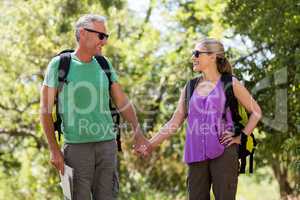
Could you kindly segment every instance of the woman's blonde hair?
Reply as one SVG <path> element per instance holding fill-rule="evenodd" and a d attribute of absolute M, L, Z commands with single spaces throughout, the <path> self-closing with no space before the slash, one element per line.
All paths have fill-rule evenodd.
<path fill-rule="evenodd" d="M 218 40 L 211 38 L 206 38 L 202 40 L 201 39 L 200 44 L 205 48 L 207 52 L 216 53 L 216 62 L 218 71 L 222 74 L 227 73 L 232 74 L 232 67 L 228 60 L 225 56 L 225 52 L 223 44 Z"/>

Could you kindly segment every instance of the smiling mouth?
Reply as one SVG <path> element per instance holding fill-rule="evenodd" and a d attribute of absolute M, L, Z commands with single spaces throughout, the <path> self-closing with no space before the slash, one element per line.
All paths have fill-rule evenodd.
<path fill-rule="evenodd" d="M 199 65 L 199 61 L 193 61 L 193 65 L 195 66 Z"/>

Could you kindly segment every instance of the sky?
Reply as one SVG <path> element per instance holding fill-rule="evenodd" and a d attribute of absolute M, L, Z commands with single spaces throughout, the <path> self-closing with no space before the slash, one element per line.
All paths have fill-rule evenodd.
<path fill-rule="evenodd" d="M 128 0 L 128 4 L 129 8 L 135 11 L 143 16 L 145 16 L 145 13 L 149 4 L 149 0 Z"/>
<path fill-rule="evenodd" d="M 249 50 L 253 50 L 254 45 L 250 39 L 246 37 L 239 35 L 235 35 L 234 38 L 227 39 L 225 38 L 222 39 L 222 43 L 224 44 L 225 50 L 229 48 L 233 48 L 237 50 L 246 54 L 248 54 Z M 128 4 L 129 8 L 142 17 L 146 17 L 146 12 L 149 6 L 150 0 L 128 0 Z M 161 10 L 160 10 L 156 7 L 153 11 L 150 20 L 150 22 L 154 24 L 156 28 L 157 28 L 161 31 L 162 35 L 163 33 L 164 32 L 168 22 L 166 22 L 160 14 Z M 269 58 L 275 55 L 271 55 L 267 52 Z M 230 30 L 226 30 L 230 33 L 232 31 Z M 243 41 L 247 43 L 244 44 Z"/>
<path fill-rule="evenodd" d="M 137 15 L 140 15 L 140 17 L 145 18 L 146 16 L 146 12 L 149 6 L 150 1 L 148 0 L 128 0 L 128 5 L 130 9 L 134 11 Z M 152 13 L 150 18 L 150 22 L 154 24 L 159 30 L 163 31 L 165 26 L 164 26 L 166 22 L 165 22 L 160 14 L 161 10 L 157 7 L 154 7 L 156 8 L 152 10 Z"/>

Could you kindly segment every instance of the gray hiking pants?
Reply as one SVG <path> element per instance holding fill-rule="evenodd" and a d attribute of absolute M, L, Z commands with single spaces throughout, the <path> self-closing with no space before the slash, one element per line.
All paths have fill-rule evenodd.
<path fill-rule="evenodd" d="M 117 145 L 115 140 L 111 140 L 109 141 L 105 141 L 89 143 L 73 144 L 65 144 L 63 150 L 64 157 L 65 163 L 74 169 L 73 192 L 73 200 L 91 200 L 91 196 L 93 200 L 115 200 L 117 196 L 119 185 L 117 170 Z"/>

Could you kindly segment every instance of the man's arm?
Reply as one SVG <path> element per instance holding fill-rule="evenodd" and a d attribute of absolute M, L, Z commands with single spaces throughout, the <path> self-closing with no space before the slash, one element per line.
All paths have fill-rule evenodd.
<path fill-rule="evenodd" d="M 121 85 L 117 83 L 113 83 L 111 86 L 111 95 L 114 103 L 118 109 L 124 119 L 129 123 L 130 123 L 134 132 L 134 137 L 136 145 L 137 144 L 135 148 L 136 150 L 138 149 L 140 145 L 145 145 L 149 143 L 145 138 L 142 133 L 134 108 L 130 102 L 126 95 L 122 90 Z"/>
<path fill-rule="evenodd" d="M 52 116 L 52 111 L 57 90 L 56 88 L 51 88 L 47 86 L 43 85 L 41 90 L 40 107 L 40 118 L 43 129 L 45 134 L 47 138 L 48 143 L 51 155 L 51 159 L 50 162 L 55 166 L 57 170 L 61 171 L 62 175 L 64 172 L 64 160 L 58 144 L 55 137 L 53 121 Z"/>

